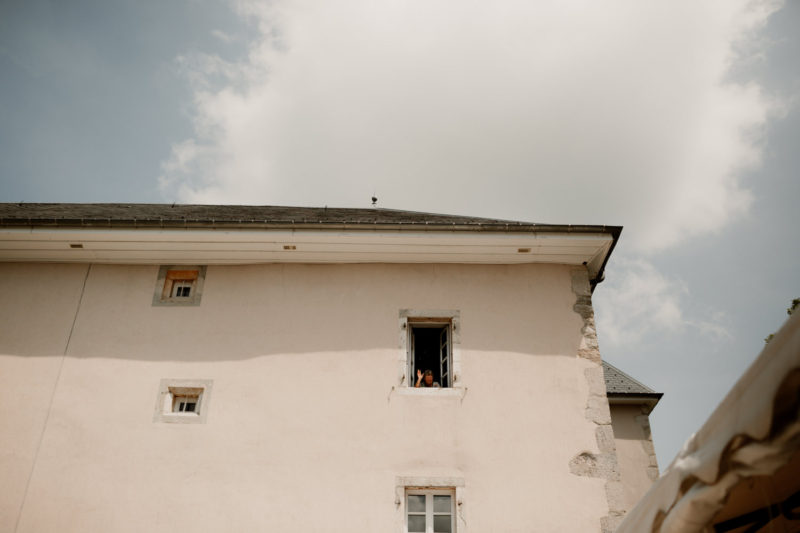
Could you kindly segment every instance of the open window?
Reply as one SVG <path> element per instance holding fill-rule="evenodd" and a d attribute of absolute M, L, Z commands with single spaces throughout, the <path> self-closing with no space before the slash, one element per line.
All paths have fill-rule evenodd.
<path fill-rule="evenodd" d="M 399 313 L 400 325 L 400 350 L 399 383 L 406 392 L 416 391 L 421 392 L 428 387 L 422 384 L 420 388 L 415 387 L 418 371 L 423 372 L 423 384 L 425 380 L 424 373 L 429 370 L 431 374 L 431 388 L 463 389 L 460 379 L 460 314 L 459 310 L 435 309 L 401 309 Z"/>
<path fill-rule="evenodd" d="M 444 388 L 452 387 L 452 353 L 451 349 L 452 323 L 451 319 L 433 318 L 408 318 L 409 373 L 412 379 L 408 383 L 413 386 L 416 382 L 418 370 L 424 373 L 432 372 L 432 385 Z M 424 378 L 421 386 L 426 386 L 426 379 Z"/>
<path fill-rule="evenodd" d="M 206 266 L 162 266 L 159 271 L 159 275 L 156 284 L 153 301 L 153 305 L 178 306 L 192 306 L 199 305 L 206 270 Z"/>

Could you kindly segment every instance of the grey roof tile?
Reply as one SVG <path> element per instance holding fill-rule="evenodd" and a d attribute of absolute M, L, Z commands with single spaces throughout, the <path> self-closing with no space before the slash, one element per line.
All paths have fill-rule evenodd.
<path fill-rule="evenodd" d="M 379 208 L 340 208 L 318 207 L 215 205 L 101 203 L 94 204 L 64 203 L 0 203 L 0 226 L 67 226 L 96 227 L 100 226 L 213 227 L 229 226 L 244 227 L 343 227 L 363 228 L 378 226 L 409 227 L 414 229 L 452 227 L 471 230 L 513 231 L 597 232 L 618 235 L 622 227 L 589 225 L 557 225 L 464 216 L 438 214 Z"/>
<path fill-rule="evenodd" d="M 603 365 L 607 394 L 653 395 L 658 393 L 607 362 L 603 360 Z"/>
<path fill-rule="evenodd" d="M 154 220 L 191 220 L 240 222 L 257 221 L 261 222 L 320 223 L 407 223 L 470 224 L 495 223 L 528 224 L 518 222 L 462 216 L 454 216 L 375 208 L 346 208 L 267 206 L 221 205 L 153 204 L 82 204 L 9 203 L 0 205 L 0 218 L 61 219 Z"/>

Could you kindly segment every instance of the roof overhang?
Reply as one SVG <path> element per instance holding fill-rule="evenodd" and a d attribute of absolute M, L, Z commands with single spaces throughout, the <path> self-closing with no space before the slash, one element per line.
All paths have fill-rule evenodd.
<path fill-rule="evenodd" d="M 507 264 L 545 263 L 587 266 L 593 285 L 602 279 L 603 270 L 622 228 L 599 226 L 540 226 L 485 228 L 433 225 L 421 227 L 385 224 L 377 225 L 315 224 L 221 224 L 201 226 L 161 227 L 117 223 L 105 225 L 71 225 L 65 220 L 54 226 L 41 223 L 0 225 L 0 261 L 124 263 L 213 264 L 295 263 L 438 263 Z"/>
<path fill-rule="evenodd" d="M 645 406 L 648 415 L 655 407 L 662 397 L 664 393 L 639 393 L 635 394 L 625 393 L 607 393 L 607 397 L 610 405 L 634 405 Z"/>

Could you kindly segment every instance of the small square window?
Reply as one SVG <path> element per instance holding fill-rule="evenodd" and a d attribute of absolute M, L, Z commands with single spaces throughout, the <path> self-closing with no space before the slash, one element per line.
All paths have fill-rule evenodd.
<path fill-rule="evenodd" d="M 204 423 L 206 418 L 212 383 L 212 380 L 191 380 L 163 379 L 160 384 L 154 417 L 154 422 L 197 423 Z"/>
<path fill-rule="evenodd" d="M 408 489 L 406 493 L 406 533 L 454 533 L 456 524 L 455 499 L 455 491 L 451 489 Z"/>
<path fill-rule="evenodd" d="M 190 297 L 193 288 L 195 284 L 195 280 L 181 280 L 179 279 L 172 282 L 171 297 L 174 298 L 186 298 Z"/>
<path fill-rule="evenodd" d="M 161 266 L 154 293 L 153 306 L 190 306 L 199 305 L 206 270 L 206 266 Z"/>
<path fill-rule="evenodd" d="M 184 388 L 170 387 L 169 392 L 171 397 L 172 413 L 181 413 L 198 415 L 199 409 L 200 399 L 203 393 L 203 389 L 199 388 L 188 389 Z"/>

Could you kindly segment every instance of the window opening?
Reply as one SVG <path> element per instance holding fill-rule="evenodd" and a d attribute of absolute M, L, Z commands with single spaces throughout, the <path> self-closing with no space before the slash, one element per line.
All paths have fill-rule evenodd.
<path fill-rule="evenodd" d="M 199 270 L 168 270 L 166 273 L 162 298 L 189 298 L 192 294 L 193 290 L 196 286 L 199 275 Z"/>
<path fill-rule="evenodd" d="M 214 381 L 207 379 L 162 379 L 160 383 L 156 406 L 154 414 L 153 421 L 161 423 L 205 423 L 208 415 L 209 398 Z"/>
<path fill-rule="evenodd" d="M 455 533 L 455 514 L 453 490 L 408 490 L 406 497 L 406 532 L 411 533 Z"/>
<path fill-rule="evenodd" d="M 203 389 L 199 388 L 173 387 L 169 387 L 169 395 L 171 399 L 171 413 L 199 414 L 199 409 L 201 397 L 203 393 Z"/>
<path fill-rule="evenodd" d="M 442 387 L 452 387 L 452 379 L 451 330 L 451 322 L 414 322 L 410 320 L 409 325 L 410 371 L 412 378 L 409 382 L 409 386 L 415 386 L 418 379 L 418 371 L 424 373 L 430 370 L 433 375 L 432 383 Z M 419 387 L 426 387 L 424 375 Z"/>
<path fill-rule="evenodd" d="M 174 280 L 172 283 L 172 292 L 171 297 L 184 298 L 188 298 L 190 295 L 194 280 Z"/>
<path fill-rule="evenodd" d="M 203 290 L 206 266 L 162 265 L 160 266 L 153 298 L 153 306 L 199 306 Z"/>
<path fill-rule="evenodd" d="M 173 412 L 186 412 L 195 413 L 198 402 L 198 396 L 178 396 L 174 398 L 173 407 Z"/>

